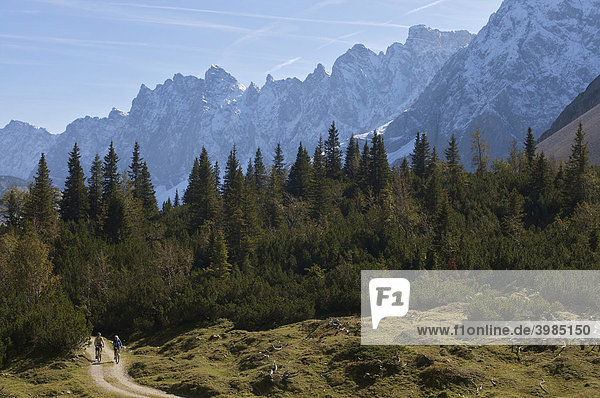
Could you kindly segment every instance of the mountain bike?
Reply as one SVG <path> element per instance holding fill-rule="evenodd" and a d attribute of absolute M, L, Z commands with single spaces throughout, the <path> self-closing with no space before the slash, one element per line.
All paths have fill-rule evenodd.
<path fill-rule="evenodd" d="M 101 362 L 102 347 L 100 346 L 96 346 L 95 349 L 96 356 L 96 360 L 99 362 Z"/>
<path fill-rule="evenodd" d="M 118 347 L 114 349 L 114 360 L 116 364 L 118 364 L 120 360 L 120 347 Z"/>

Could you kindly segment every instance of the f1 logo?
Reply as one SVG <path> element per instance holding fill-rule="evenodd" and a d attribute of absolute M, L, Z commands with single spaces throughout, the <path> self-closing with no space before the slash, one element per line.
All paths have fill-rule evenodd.
<path fill-rule="evenodd" d="M 369 291 L 372 322 L 372 328 L 377 329 L 381 319 L 388 317 L 403 317 L 407 314 L 409 307 L 410 287 L 410 283 L 407 279 L 401 278 L 377 278 L 369 281 Z"/>

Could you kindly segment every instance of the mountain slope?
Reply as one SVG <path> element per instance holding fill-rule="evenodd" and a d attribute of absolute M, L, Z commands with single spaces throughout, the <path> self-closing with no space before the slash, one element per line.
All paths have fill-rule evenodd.
<path fill-rule="evenodd" d="M 583 124 L 583 128 L 586 134 L 586 141 L 588 144 L 590 163 L 593 165 L 600 165 L 600 104 L 596 106 L 571 122 L 538 144 L 538 152 L 542 151 L 549 157 L 563 161 L 568 160 L 573 142 L 580 122 Z"/>
<path fill-rule="evenodd" d="M 253 83 L 247 88 L 224 70 L 214 65 L 206 73 L 203 79 L 179 74 L 152 89 L 142 86 L 128 113 L 114 109 L 106 118 L 87 117 L 73 121 L 48 150 L 47 158 L 55 183 L 61 186 L 66 176 L 67 155 L 74 142 L 79 143 L 86 173 L 96 152 L 103 154 L 112 139 L 125 167 L 135 141 L 139 141 L 159 194 L 185 181 L 194 159 L 205 145 L 213 160 L 224 162 L 234 143 L 243 165 L 260 145 L 268 161 L 278 141 L 282 144 L 287 162 L 291 161 L 300 140 L 309 146 L 315 144 L 320 134 L 326 134 L 328 126 L 335 120 L 343 140 L 353 134 L 373 129 L 391 120 L 414 100 L 453 53 L 471 43 L 472 35 L 466 31 L 442 32 L 421 26 L 411 27 L 406 44 L 394 43 L 384 52 L 377 54 L 357 44 L 336 60 L 330 75 L 321 64 L 304 81 L 294 78 L 275 81 L 269 74 L 262 88 Z M 0 152 L 0 174 L 31 176 L 37 159 L 14 159 Z M 14 148 L 17 157 L 27 148 Z"/>
<path fill-rule="evenodd" d="M 549 137 L 573 121 L 577 119 L 590 110 L 600 104 L 600 76 L 598 76 L 587 88 L 584 92 L 578 95 L 563 111 L 550 127 L 539 139 L 540 142 Z"/>
<path fill-rule="evenodd" d="M 27 123 L 13 120 L 0 130 L 0 141 L 2 144 L 2 150 L 0 153 L 0 175 L 11 176 L 23 179 L 29 178 L 33 173 L 42 152 L 47 152 L 56 143 L 58 136 L 50 133 L 45 129 L 37 127 Z"/>
<path fill-rule="evenodd" d="M 491 148 L 491 156 L 505 156 L 513 139 L 522 140 L 529 126 L 538 134 L 546 130 L 561 111 L 592 79 L 600 74 L 600 0 L 581 1 L 577 0 L 506 0 L 469 46 L 455 54 L 440 71 L 409 110 L 392 122 L 386 132 L 386 143 L 390 152 L 397 150 L 415 137 L 417 131 L 424 131 L 438 148 L 445 147 L 450 134 L 456 133 L 464 160 L 470 152 L 470 134 L 480 125 Z"/>

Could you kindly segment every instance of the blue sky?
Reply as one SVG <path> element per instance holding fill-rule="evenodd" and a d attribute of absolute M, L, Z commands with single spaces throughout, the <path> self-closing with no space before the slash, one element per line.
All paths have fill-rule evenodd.
<path fill-rule="evenodd" d="M 87 115 L 105 117 L 113 106 L 127 111 L 142 82 L 151 88 L 178 73 L 202 76 L 211 63 L 223 67 L 245 85 L 253 81 L 262 86 L 269 72 L 277 79 L 294 76 L 303 79 L 321 62 L 329 71 L 335 59 L 355 43 L 362 43 L 376 52 L 386 49 L 392 42 L 404 42 L 410 25 L 423 24 L 444 30 L 466 29 L 476 33 L 501 4 L 501 0 L 354 0 L 291 1 L 114 0 L 1 0 L 0 8 L 0 128 L 13 119 L 26 121 L 59 133 L 73 119 Z"/>

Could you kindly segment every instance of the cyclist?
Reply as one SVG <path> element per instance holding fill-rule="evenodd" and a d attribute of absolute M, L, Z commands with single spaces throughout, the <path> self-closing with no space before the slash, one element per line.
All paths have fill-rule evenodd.
<path fill-rule="evenodd" d="M 112 343 L 113 345 L 114 353 L 115 363 L 119 363 L 120 356 L 119 352 L 121 347 L 123 347 L 123 345 L 121 341 L 118 336 L 119 335 L 115 335 Z"/>
<path fill-rule="evenodd" d="M 99 331 L 94 341 L 94 343 L 96 351 L 96 358 L 98 362 L 101 362 L 101 352 L 104 346 L 104 342 L 101 336 L 101 334 Z"/>

